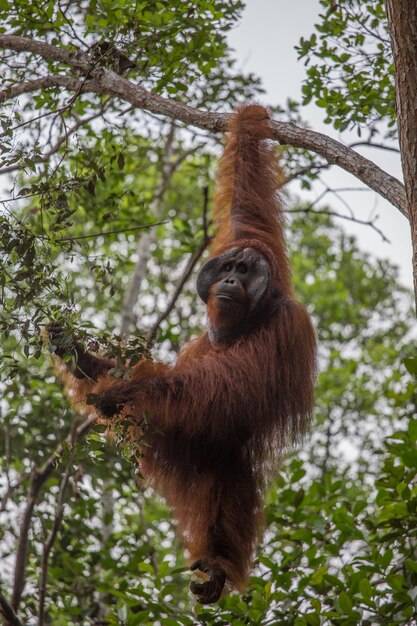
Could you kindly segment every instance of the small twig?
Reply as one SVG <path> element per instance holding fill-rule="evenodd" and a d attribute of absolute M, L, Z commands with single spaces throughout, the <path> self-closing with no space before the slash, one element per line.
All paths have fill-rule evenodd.
<path fill-rule="evenodd" d="M 84 118 L 77 119 L 75 124 L 70 128 L 69 128 L 64 136 L 60 138 L 52 148 L 41 157 L 41 162 L 46 162 L 52 155 L 56 153 L 63 144 L 68 141 L 68 137 L 76 132 L 80 127 L 84 126 L 90 122 L 104 115 L 108 106 L 111 101 L 111 98 L 108 98 L 99 111 Z"/>
<path fill-rule="evenodd" d="M 26 126 L 35 121 L 38 121 L 43 118 L 58 114 L 70 109 L 69 104 L 54 110 L 42 113 L 35 117 L 17 124 L 11 128 L 4 132 L 0 134 L 0 137 L 4 136 L 8 132 L 17 130 L 22 127 Z"/>
<path fill-rule="evenodd" d="M 24 482 L 29 476 L 28 472 L 23 472 L 20 476 L 13 484 L 9 484 L 6 491 L 3 496 L 0 503 L 0 512 L 4 512 L 6 508 L 7 502 L 14 490 L 21 486 Z"/>
<path fill-rule="evenodd" d="M 364 146 L 365 147 L 370 147 L 394 152 L 398 154 L 400 153 L 400 152 L 399 148 L 391 147 L 393 146 L 388 146 L 384 144 L 376 143 L 369 141 L 362 141 L 360 142 L 356 142 L 349 144 L 349 147 L 352 148 Z"/>
<path fill-rule="evenodd" d="M 207 217 L 208 209 L 208 199 L 209 189 L 207 185 L 203 188 L 203 227 L 205 240 L 209 238 L 208 230 L 209 222 Z"/>
<path fill-rule="evenodd" d="M 351 207 L 347 201 L 339 194 L 337 190 L 326 186 L 326 191 L 333 194 L 345 208 L 349 213 L 351 217 L 351 218 L 355 218 L 354 213 Z"/>
<path fill-rule="evenodd" d="M 203 223 L 204 235 L 199 247 L 191 256 L 185 268 L 181 278 L 175 290 L 164 311 L 160 313 L 157 319 L 149 331 L 146 339 L 148 349 L 152 344 L 159 326 L 169 315 L 173 309 L 180 294 L 185 284 L 198 261 L 211 241 L 208 231 L 209 223 L 207 218 L 208 204 L 208 188 L 206 185 L 203 189 Z"/>
<path fill-rule="evenodd" d="M 323 485 L 325 482 L 326 475 L 328 468 L 328 464 L 330 457 L 330 452 L 332 440 L 333 435 L 332 430 L 334 418 L 332 420 L 332 413 L 329 407 L 327 409 L 327 425 L 325 433 L 325 442 L 323 460 L 320 468 L 321 472 L 321 478 L 320 480 Z"/>
<path fill-rule="evenodd" d="M 86 177 L 78 176 L 74 176 L 73 178 L 61 183 L 62 184 L 52 187 L 48 187 L 47 192 L 50 194 L 54 192 L 61 192 L 65 189 L 71 190 L 76 188 L 76 185 L 83 183 L 86 179 Z M 6 205 L 12 202 L 23 200 L 42 195 L 45 191 L 44 190 L 40 191 L 36 191 L 31 193 L 26 193 L 21 195 L 17 195 L 9 198 L 0 199 L 0 204 Z"/>
<path fill-rule="evenodd" d="M 5 618 L 5 622 L 9 625 L 18 626 L 25 626 L 16 613 L 12 607 L 0 591 L 0 614 Z"/>
<path fill-rule="evenodd" d="M 97 233 L 88 235 L 74 237 L 58 238 L 53 241 L 60 243 L 68 241 L 75 241 L 85 239 L 111 235 L 116 234 L 123 233 L 145 229 L 154 227 L 168 223 L 168 220 L 161 221 L 149 224 L 146 224 L 134 227 L 123 229 Z"/>
<path fill-rule="evenodd" d="M 210 242 L 210 237 L 204 237 L 198 249 L 194 252 L 190 258 L 179 282 L 164 311 L 162 311 L 148 333 L 146 339 L 148 349 L 152 344 L 159 326 L 169 315 L 173 309 L 180 294 L 184 286 L 195 266 Z"/>
<path fill-rule="evenodd" d="M 384 242 L 389 243 L 391 242 L 380 229 L 375 225 L 374 220 L 361 220 L 355 217 L 351 216 L 344 215 L 334 211 L 320 210 L 313 209 L 312 207 L 301 209 L 291 209 L 286 211 L 289 213 L 302 213 L 307 214 L 311 213 L 321 215 L 325 215 L 335 217 L 370 227 L 378 233 L 381 237 Z"/>
<path fill-rule="evenodd" d="M 75 432 L 76 421 L 74 420 L 72 428 L 72 433 L 71 452 L 68 460 L 66 469 L 63 475 L 57 500 L 56 511 L 53 526 L 45 543 L 41 561 L 41 567 L 39 581 L 39 599 L 38 626 L 43 626 L 44 622 L 45 608 L 46 587 L 48 575 L 48 566 L 49 556 L 61 525 L 64 511 L 64 503 L 66 491 L 71 471 Z"/>
<path fill-rule="evenodd" d="M 373 191 L 369 188 L 363 187 L 340 187 L 334 188 L 328 187 L 328 191 L 333 193 L 350 192 L 369 192 Z"/>
<path fill-rule="evenodd" d="M 328 169 L 331 165 L 327 163 L 319 164 L 315 164 L 313 163 L 309 165 L 299 169 L 286 177 L 283 181 L 281 185 L 282 187 L 286 185 L 296 179 L 305 174 L 307 174 L 315 170 L 318 171 L 317 172 L 321 170 Z"/>
<path fill-rule="evenodd" d="M 68 18 L 66 14 L 69 8 L 72 3 L 71 0 L 70 0 L 67 5 L 67 6 L 64 11 L 59 5 L 58 9 L 60 13 L 65 21 L 71 33 L 71 39 L 73 40 L 77 40 L 82 47 L 86 45 L 86 41 L 82 39 L 79 35 L 71 22 Z"/>
<path fill-rule="evenodd" d="M 69 110 L 70 109 L 72 108 L 76 100 L 79 96 L 81 93 L 83 88 L 87 81 L 89 81 L 91 73 L 100 65 L 100 59 L 95 60 L 97 61 L 92 62 L 91 66 L 89 67 L 87 72 L 85 76 L 81 82 L 80 85 L 74 94 L 70 99 L 67 106 Z"/>

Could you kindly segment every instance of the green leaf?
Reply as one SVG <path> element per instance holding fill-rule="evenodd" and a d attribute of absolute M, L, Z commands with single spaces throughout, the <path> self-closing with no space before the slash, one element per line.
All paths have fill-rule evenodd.
<path fill-rule="evenodd" d="M 370 582 L 367 578 L 364 578 L 360 580 L 359 584 L 359 588 L 360 592 L 364 598 L 368 600 L 372 598 L 375 592 Z"/>
<path fill-rule="evenodd" d="M 405 358 L 402 360 L 405 366 L 409 372 L 415 376 L 417 376 L 417 357 L 413 358 Z"/>
<path fill-rule="evenodd" d="M 117 158 L 118 169 L 123 170 L 125 162 L 125 158 L 122 152 L 120 152 Z"/>
<path fill-rule="evenodd" d="M 311 584 L 314 585 L 320 585 L 323 581 L 323 579 L 328 570 L 328 566 L 323 566 L 319 568 L 314 572 L 313 573 L 311 577 Z"/>
<path fill-rule="evenodd" d="M 311 530 L 307 529 L 299 529 L 292 533 L 292 539 L 295 541 L 304 541 L 308 542 L 312 541 L 312 539 L 313 535 Z"/>
<path fill-rule="evenodd" d="M 405 587 L 405 583 L 403 575 L 398 573 L 399 574 L 389 574 L 386 579 L 388 584 L 396 591 L 402 591 Z"/>
<path fill-rule="evenodd" d="M 338 598 L 340 607 L 343 613 L 347 615 L 351 613 L 353 606 L 352 601 L 348 594 L 345 592 L 341 592 Z"/>

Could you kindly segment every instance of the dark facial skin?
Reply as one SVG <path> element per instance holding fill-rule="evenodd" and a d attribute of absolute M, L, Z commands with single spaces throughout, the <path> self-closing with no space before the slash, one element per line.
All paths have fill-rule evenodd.
<path fill-rule="evenodd" d="M 263 255 L 258 250 L 251 248 L 235 248 L 217 257 L 210 259 L 203 267 L 197 279 L 197 289 L 200 296 L 207 303 L 210 321 L 209 334 L 212 341 L 216 342 L 232 339 L 244 332 L 245 328 L 259 308 L 268 290 L 270 282 L 270 273 L 269 266 Z"/>
<path fill-rule="evenodd" d="M 218 276 L 219 279 L 216 285 L 215 293 L 220 306 L 222 302 L 235 301 L 244 305 L 247 300 L 247 296 L 248 286 L 252 283 L 253 277 L 257 272 L 257 268 L 250 258 L 248 250 L 243 250 L 234 257 L 225 260 L 220 269 Z"/>
<path fill-rule="evenodd" d="M 216 285 L 216 293 L 224 299 L 228 298 L 239 301 L 244 299 L 249 300 L 249 308 L 254 309 L 266 293 L 270 280 L 270 272 L 268 264 L 261 252 L 252 248 L 234 248 L 217 257 L 210 259 L 202 268 L 197 279 L 197 291 L 204 302 L 208 302 L 212 286 Z"/>

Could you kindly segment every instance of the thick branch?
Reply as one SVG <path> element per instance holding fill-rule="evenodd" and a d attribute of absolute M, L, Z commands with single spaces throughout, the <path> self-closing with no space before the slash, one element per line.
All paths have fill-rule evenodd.
<path fill-rule="evenodd" d="M 49 75 L 44 77 L 13 86 L 7 87 L 4 90 L 0 91 L 0 103 L 9 99 L 14 98 L 26 93 L 30 93 L 41 89 L 62 86 L 72 91 L 76 91 L 81 86 L 81 82 L 75 79 L 63 76 L 55 75 Z"/>
<path fill-rule="evenodd" d="M 408 218 L 408 212 L 404 188 L 400 181 L 380 168 L 373 162 L 341 143 L 321 133 L 307 129 L 300 128 L 292 124 L 274 121 L 272 138 L 282 143 L 313 151 L 324 157 L 328 162 L 339 166 L 360 180 L 396 207 Z"/>
<path fill-rule="evenodd" d="M 24 626 L 23 622 L 19 618 L 11 606 L 0 591 L 0 613 L 4 618 L 8 625 L 19 626 Z"/>
<path fill-rule="evenodd" d="M 410 218 L 413 253 L 413 271 L 414 289 L 417 308 L 417 104 L 417 5 L 415 0 L 386 0 L 387 14 L 394 60 L 397 114 L 402 166 L 407 200 L 407 208 Z"/>
<path fill-rule="evenodd" d="M 40 56 L 45 59 L 59 62 L 73 67 L 85 72 L 88 72 L 93 63 L 92 59 L 85 53 L 80 50 L 75 51 L 70 51 L 64 48 L 59 48 L 50 44 L 37 40 L 14 35 L 0 35 L 0 47 L 12 49 L 17 52 L 29 52 Z"/>
<path fill-rule="evenodd" d="M 138 108 L 144 109 L 152 113 L 167 116 L 180 121 L 187 125 L 195 126 L 213 132 L 225 132 L 230 114 L 210 113 L 194 109 L 177 101 L 168 99 L 147 91 L 143 87 L 135 85 L 112 71 L 96 67 L 88 55 L 79 51 L 74 53 L 40 41 L 9 35 L 0 35 L 0 48 L 9 48 L 16 51 L 36 53 L 46 59 L 66 64 L 87 74 L 93 78 L 81 83 L 77 82 L 77 89 L 79 93 L 86 91 L 116 96 Z M 384 171 L 372 162 L 341 143 L 325 135 L 287 123 L 273 121 L 271 138 L 281 143 L 313 151 L 319 154 L 332 164 L 336 164 L 352 174 L 395 206 L 408 218 L 407 204 L 403 185 L 394 177 Z M 73 79 L 68 78 L 67 89 L 74 91 Z M 63 76 L 57 76 L 60 85 L 64 86 Z"/>

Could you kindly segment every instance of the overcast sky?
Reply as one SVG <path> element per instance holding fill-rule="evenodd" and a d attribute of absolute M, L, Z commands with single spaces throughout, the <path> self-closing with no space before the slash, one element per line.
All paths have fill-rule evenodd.
<path fill-rule="evenodd" d="M 284 104 L 287 97 L 301 101 L 301 86 L 305 74 L 302 62 L 297 61 L 297 54 L 294 48 L 301 36 L 309 37 L 318 18 L 320 7 L 318 0 L 248 0 L 242 20 L 230 35 L 230 41 L 243 70 L 252 71 L 262 78 L 266 93 L 262 100 L 266 104 Z M 372 192 L 344 193 L 344 198 L 349 204 L 358 219 L 367 220 L 372 215 L 379 215 L 378 226 L 391 242 L 385 243 L 378 234 L 369 227 L 342 221 L 346 230 L 357 235 L 361 248 L 381 257 L 387 257 L 400 267 L 401 282 L 412 287 L 411 259 L 412 255 L 409 224 L 398 210 Z M 313 129 L 328 134 L 345 143 L 356 140 L 356 134 L 349 139 L 345 133 L 341 136 L 330 127 L 322 123 L 323 112 L 312 104 L 304 110 L 303 116 Z M 378 163 L 382 168 L 401 179 L 399 156 L 380 150 L 362 148 L 362 154 Z M 338 168 L 334 167 L 322 176 L 330 187 L 358 187 L 361 183 Z M 323 203 L 330 204 L 335 211 L 346 213 L 344 206 L 329 194 Z M 324 187 L 317 187 L 314 196 L 308 196 L 297 186 L 292 186 L 291 191 L 312 200 Z"/>

